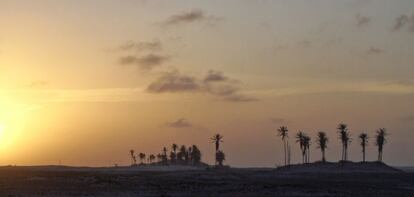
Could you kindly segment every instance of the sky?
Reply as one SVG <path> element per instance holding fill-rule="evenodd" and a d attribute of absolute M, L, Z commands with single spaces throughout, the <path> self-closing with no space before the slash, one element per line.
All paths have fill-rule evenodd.
<path fill-rule="evenodd" d="M 169 149 L 173 143 L 199 146 L 206 162 L 213 163 L 214 146 L 209 139 L 217 132 L 224 136 L 222 148 L 226 155 L 226 164 L 243 167 L 272 167 L 283 164 L 283 145 L 276 128 L 286 125 L 289 130 L 293 164 L 301 161 L 299 147 L 295 142 L 294 136 L 300 129 L 312 137 L 311 161 L 320 160 L 320 154 L 315 141 L 317 131 L 325 131 L 329 138 L 327 160 L 335 161 L 340 158 L 341 147 L 336 128 L 339 123 L 347 123 L 353 139 L 350 148 L 350 159 L 358 162 L 362 157 L 357 137 L 362 131 L 370 135 L 367 160 L 376 160 L 377 153 L 373 137 L 377 128 L 386 128 L 389 134 L 384 150 L 384 161 L 390 165 L 405 166 L 414 165 L 414 158 L 409 150 L 413 150 L 414 128 L 414 1 L 407 0 L 208 0 L 45 0 L 40 1 L 0 0 L 0 165 L 35 165 L 56 164 L 84 166 L 130 165 L 129 150 L 157 155 L 165 145 Z"/>

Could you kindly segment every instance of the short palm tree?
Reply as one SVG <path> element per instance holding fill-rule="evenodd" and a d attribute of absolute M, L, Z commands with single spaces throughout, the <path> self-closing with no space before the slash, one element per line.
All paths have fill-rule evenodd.
<path fill-rule="evenodd" d="M 366 133 L 362 133 L 359 135 L 360 143 L 360 144 L 362 148 L 363 162 L 367 161 L 366 160 L 366 147 L 368 144 L 368 135 Z"/>
<path fill-rule="evenodd" d="M 146 154 L 144 153 L 139 153 L 139 157 L 142 165 L 144 163 L 146 156 Z"/>
<path fill-rule="evenodd" d="M 326 162 L 325 153 L 326 148 L 327 150 L 328 138 L 326 134 L 326 133 L 321 131 L 322 132 L 318 132 L 317 137 L 317 141 L 318 147 L 321 151 L 322 155 L 322 162 Z"/>
<path fill-rule="evenodd" d="M 278 137 L 279 135 L 282 139 L 284 147 L 284 162 L 286 166 L 287 164 L 287 148 L 288 144 L 287 146 L 288 132 L 288 128 L 286 126 L 282 126 L 277 130 L 278 132 Z"/>
<path fill-rule="evenodd" d="M 132 166 L 136 165 L 136 158 L 134 150 L 131 149 L 130 152 L 130 154 L 132 162 Z"/>
<path fill-rule="evenodd" d="M 376 144 L 378 148 L 378 161 L 382 162 L 383 151 L 383 147 L 386 142 L 385 136 L 387 135 L 386 129 L 385 128 L 382 128 L 378 129 L 376 133 L 377 133 L 376 136 Z"/>
<path fill-rule="evenodd" d="M 151 154 L 149 157 L 150 164 L 151 163 L 153 163 L 155 161 L 156 157 L 154 154 Z"/>
<path fill-rule="evenodd" d="M 346 124 L 341 124 L 343 123 L 339 124 L 337 128 L 339 133 L 339 137 L 341 141 L 342 145 L 342 160 L 346 161 L 348 157 L 347 156 L 347 150 L 349 145 L 351 141 L 350 134 L 348 131 L 348 128 Z"/>

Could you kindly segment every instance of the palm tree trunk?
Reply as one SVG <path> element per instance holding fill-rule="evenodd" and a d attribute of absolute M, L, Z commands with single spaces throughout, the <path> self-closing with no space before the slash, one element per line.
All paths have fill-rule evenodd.
<path fill-rule="evenodd" d="M 325 150 L 322 150 L 322 162 L 325 162 L 326 161 L 325 156 Z"/>
<path fill-rule="evenodd" d="M 283 140 L 284 146 L 284 164 L 286 167 L 287 161 L 286 155 L 287 157 L 286 152 L 286 142 L 287 141 Z"/>

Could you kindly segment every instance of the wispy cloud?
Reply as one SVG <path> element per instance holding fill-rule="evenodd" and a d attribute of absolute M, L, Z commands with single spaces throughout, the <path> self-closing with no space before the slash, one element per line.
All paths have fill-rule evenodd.
<path fill-rule="evenodd" d="M 181 118 L 175 121 L 166 123 L 167 126 L 173 128 L 177 128 L 179 129 L 192 127 L 192 125 L 188 120 L 184 118 Z"/>
<path fill-rule="evenodd" d="M 170 59 L 168 58 L 170 57 L 156 54 L 147 54 L 149 55 L 140 56 L 136 56 L 132 55 L 124 56 L 119 59 L 119 63 L 124 66 L 134 65 L 138 67 L 140 70 L 145 71 L 149 71 L 156 67 L 163 65 L 163 64 Z"/>
<path fill-rule="evenodd" d="M 395 19 L 395 22 L 392 29 L 394 31 L 399 31 L 406 27 L 408 27 L 408 29 L 409 31 L 414 32 L 414 14 L 410 17 L 407 15 L 405 14 L 403 14 L 399 16 Z"/>
<path fill-rule="evenodd" d="M 168 26 L 186 24 L 205 21 L 209 24 L 214 24 L 221 20 L 222 20 L 222 18 L 213 16 L 211 15 L 206 15 L 203 10 L 198 9 L 194 9 L 196 10 L 187 11 L 177 14 L 171 16 L 161 23 L 164 26 Z"/>
<path fill-rule="evenodd" d="M 220 72 L 216 71 L 210 70 L 205 77 L 199 78 L 187 75 L 180 73 L 177 69 L 172 71 L 166 72 L 148 86 L 147 91 L 151 93 L 206 93 L 223 99 L 223 100 L 235 102 L 244 102 L 257 101 L 257 99 L 241 94 L 240 88 L 238 87 L 238 83 L 236 80 L 232 80 Z"/>
<path fill-rule="evenodd" d="M 120 46 L 119 49 L 122 51 L 133 51 L 131 50 L 140 51 L 161 51 L 162 49 L 162 45 L 160 41 L 159 40 L 156 40 L 152 41 L 144 41 L 138 42 L 132 41 L 128 41 Z"/>
<path fill-rule="evenodd" d="M 362 27 L 368 26 L 371 23 L 372 19 L 370 17 L 364 16 L 360 14 L 358 14 L 355 16 L 356 22 L 356 26 L 361 28 Z"/>
<path fill-rule="evenodd" d="M 177 70 L 173 70 L 173 71 L 166 72 L 161 75 L 158 79 L 153 82 L 148 86 L 147 91 L 153 93 L 178 92 L 191 92 L 200 91 L 201 88 L 197 82 L 197 80 L 193 77 L 182 74 L 178 71 Z"/>
<path fill-rule="evenodd" d="M 370 47 L 366 52 L 367 55 L 379 55 L 385 52 L 383 51 L 385 50 L 378 48 L 374 47 Z"/>

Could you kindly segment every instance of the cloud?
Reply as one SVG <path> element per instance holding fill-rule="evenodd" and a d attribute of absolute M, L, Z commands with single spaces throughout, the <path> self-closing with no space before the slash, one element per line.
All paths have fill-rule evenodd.
<path fill-rule="evenodd" d="M 170 59 L 168 58 L 170 57 L 156 54 L 146 54 L 148 55 L 140 56 L 140 57 L 132 55 L 124 56 L 119 59 L 119 63 L 122 65 L 126 66 L 133 65 L 137 66 L 138 68 L 144 71 L 149 71 L 158 66 L 160 66 Z"/>
<path fill-rule="evenodd" d="M 414 14 L 410 17 L 407 15 L 403 14 L 401 15 L 395 19 L 395 23 L 392 30 L 394 31 L 398 31 L 402 29 L 407 26 L 408 26 L 409 29 L 408 30 L 412 32 L 414 32 Z"/>
<path fill-rule="evenodd" d="M 166 72 L 160 76 L 157 80 L 153 82 L 147 87 L 147 91 L 153 93 L 178 92 L 193 92 L 200 91 L 201 88 L 196 79 L 193 77 L 181 74 L 179 71 L 175 70 L 174 71 Z"/>
<path fill-rule="evenodd" d="M 250 102 L 259 101 L 259 99 L 252 97 L 251 97 L 244 95 L 237 94 L 233 94 L 227 97 L 225 97 L 225 100 L 233 102 Z"/>
<path fill-rule="evenodd" d="M 163 73 L 160 77 L 153 82 L 147 87 L 147 91 L 151 93 L 205 93 L 213 96 L 218 97 L 224 100 L 234 102 L 244 102 L 257 101 L 256 98 L 249 97 L 244 95 L 240 93 L 240 89 L 236 80 L 232 80 L 219 71 L 210 70 L 205 77 L 199 78 L 187 75 L 180 73 L 177 69 L 172 71 Z"/>
<path fill-rule="evenodd" d="M 144 41 L 140 42 L 128 41 L 119 47 L 120 50 L 123 51 L 129 51 L 133 50 L 138 51 L 161 51 L 162 49 L 162 45 L 160 41 L 159 40 L 155 40 L 153 41 Z"/>
<path fill-rule="evenodd" d="M 371 18 L 366 16 L 362 16 L 361 14 L 357 14 L 355 18 L 356 20 L 356 26 L 362 28 L 360 27 L 364 27 L 370 24 L 372 19 Z"/>
<path fill-rule="evenodd" d="M 384 51 L 384 50 L 379 48 L 373 47 L 371 47 L 365 52 L 369 55 L 379 55 L 385 52 Z"/>
<path fill-rule="evenodd" d="M 183 118 L 181 118 L 175 121 L 166 123 L 167 126 L 173 128 L 185 128 L 192 127 L 192 124 L 187 120 Z"/>
<path fill-rule="evenodd" d="M 168 26 L 186 24 L 198 22 L 205 21 L 212 25 L 221 20 L 221 18 L 213 16 L 207 16 L 202 10 L 196 9 L 195 10 L 187 11 L 177 14 L 171 16 L 163 22 L 162 23 L 163 26 Z"/>
<path fill-rule="evenodd" d="M 213 82 L 217 82 L 226 81 L 229 79 L 220 72 L 212 70 L 209 70 L 207 75 L 204 79 L 204 82 L 208 83 Z"/>

